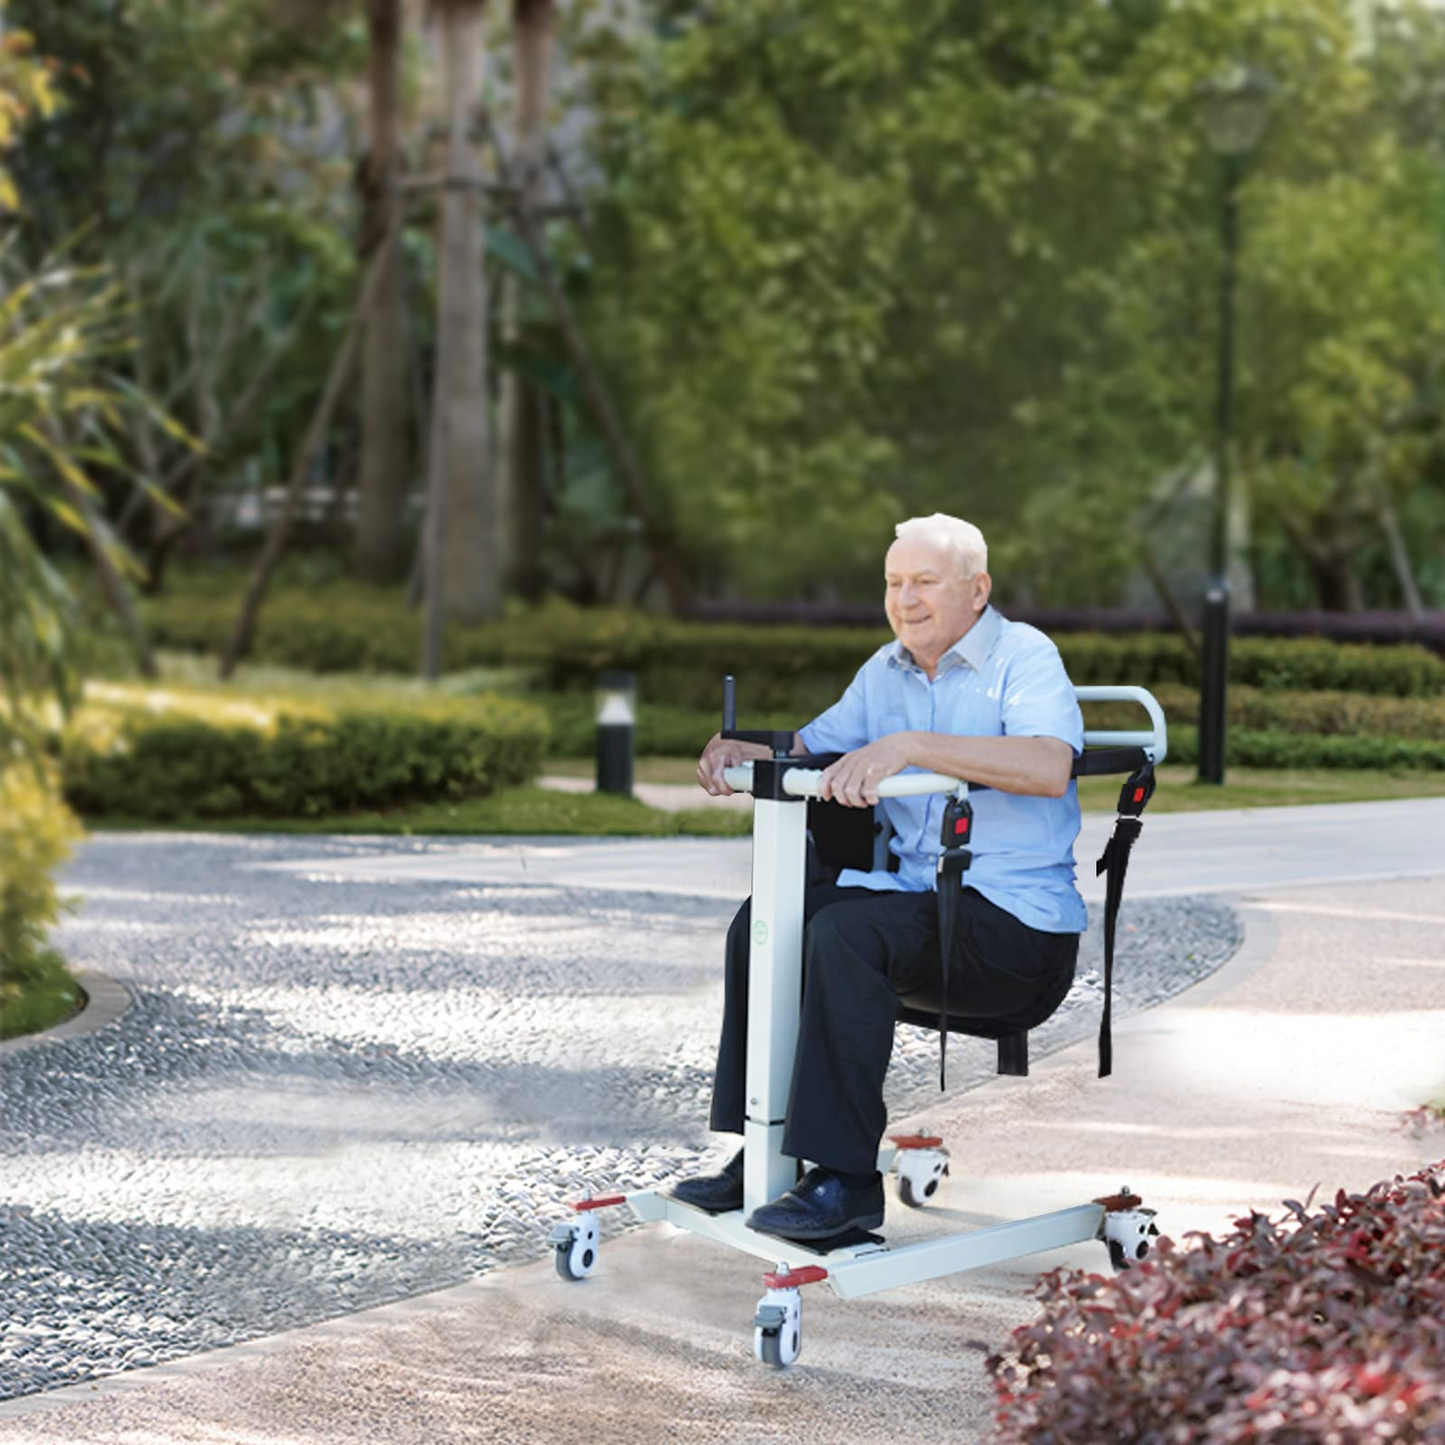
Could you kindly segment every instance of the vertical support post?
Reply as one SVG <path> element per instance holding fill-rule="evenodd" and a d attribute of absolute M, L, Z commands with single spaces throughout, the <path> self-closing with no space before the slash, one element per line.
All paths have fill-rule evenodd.
<path fill-rule="evenodd" d="M 807 806 L 800 801 L 778 801 L 759 797 L 754 804 L 751 933 L 749 963 L 746 1099 L 744 1130 L 744 1216 L 792 1188 L 796 1181 L 796 1162 L 782 1153 L 781 1143 L 799 1029 L 802 982 L 803 903 L 805 886 Z"/>
<path fill-rule="evenodd" d="M 1206 590 L 1202 618 L 1202 674 L 1198 777 L 1201 782 L 1220 785 L 1225 779 L 1225 746 L 1227 702 L 1228 591 L 1224 579 L 1215 579 Z"/>
<path fill-rule="evenodd" d="M 1221 272 L 1214 460 L 1216 491 L 1210 550 L 1211 577 L 1204 600 L 1198 781 L 1218 785 L 1224 782 L 1225 732 L 1227 720 L 1225 692 L 1228 669 L 1229 607 L 1229 523 L 1232 489 L 1232 428 L 1234 397 L 1234 333 L 1238 240 L 1238 189 L 1244 173 L 1241 157 L 1230 153 L 1224 157 L 1221 241 L 1223 263 Z"/>

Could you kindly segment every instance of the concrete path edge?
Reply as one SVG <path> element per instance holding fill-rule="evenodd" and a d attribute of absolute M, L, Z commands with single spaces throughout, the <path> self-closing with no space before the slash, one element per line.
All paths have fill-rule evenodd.
<path fill-rule="evenodd" d="M 86 995 L 86 1002 L 83 1008 L 66 1020 L 47 1029 L 0 1041 L 0 1056 L 54 1041 L 92 1034 L 118 1021 L 129 1011 L 135 1001 L 132 993 L 124 983 L 98 971 L 76 971 L 73 976 Z"/>

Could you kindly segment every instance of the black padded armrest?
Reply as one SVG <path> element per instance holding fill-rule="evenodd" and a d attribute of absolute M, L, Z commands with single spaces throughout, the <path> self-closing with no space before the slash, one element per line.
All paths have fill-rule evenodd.
<path fill-rule="evenodd" d="M 1132 773 L 1145 764 L 1148 759 L 1143 747 L 1103 747 L 1087 750 L 1073 762 L 1072 777 L 1095 776 Z"/>

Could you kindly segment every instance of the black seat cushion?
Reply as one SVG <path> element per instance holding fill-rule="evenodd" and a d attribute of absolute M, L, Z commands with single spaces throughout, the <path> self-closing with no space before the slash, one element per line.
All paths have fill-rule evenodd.
<path fill-rule="evenodd" d="M 1071 970 L 1043 995 L 1025 1012 L 986 1017 L 975 1017 L 949 1012 L 948 1017 L 948 1031 L 988 1039 L 999 1039 L 1037 1026 L 1053 1014 L 1066 997 L 1073 982 L 1073 974 Z M 901 1021 L 936 1030 L 938 1026 L 940 1001 L 935 990 L 930 995 L 927 991 L 904 996 L 899 1017 Z"/>

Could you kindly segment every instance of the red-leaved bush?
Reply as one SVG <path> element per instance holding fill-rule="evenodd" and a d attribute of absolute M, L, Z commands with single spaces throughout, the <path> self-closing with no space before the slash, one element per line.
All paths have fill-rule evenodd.
<path fill-rule="evenodd" d="M 1197 1230 L 1184 1250 L 1162 1236 L 1149 1260 L 1115 1277 L 1058 1269 L 1039 1277 L 1040 1318 L 1014 1331 L 1012 1352 L 991 1357 L 1000 1445 L 1233 1445 L 1237 1442 L 1445 1445 L 1445 1164 L 1445 1160 L 1414 1175 L 1374 1184 L 1362 1195 L 1339 1190 L 1333 1202 L 1315 1210 L 1289 1199 L 1278 1222 L 1252 1210 L 1221 1241 Z"/>

